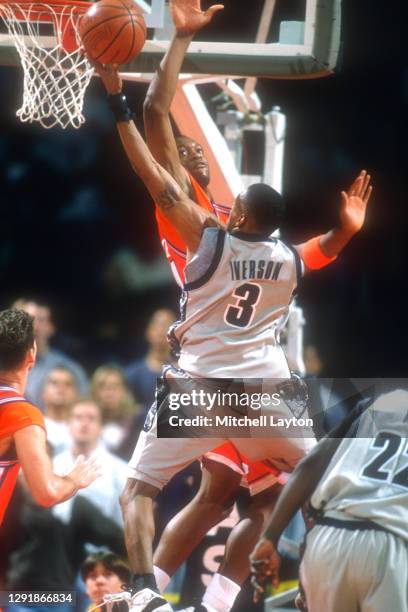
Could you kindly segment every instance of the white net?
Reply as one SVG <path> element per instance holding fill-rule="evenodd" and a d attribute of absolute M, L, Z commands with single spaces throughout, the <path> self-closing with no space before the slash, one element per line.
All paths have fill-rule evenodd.
<path fill-rule="evenodd" d="M 0 17 L 6 25 L 10 36 L 18 52 L 24 73 L 23 104 L 16 114 L 23 122 L 39 122 L 45 129 L 59 126 L 63 128 L 70 126 L 78 128 L 84 123 L 83 106 L 85 92 L 94 70 L 78 48 L 76 24 L 78 17 L 78 8 L 73 5 L 54 5 L 39 3 L 0 3 Z M 44 35 L 44 23 L 51 29 L 51 35 Z"/>

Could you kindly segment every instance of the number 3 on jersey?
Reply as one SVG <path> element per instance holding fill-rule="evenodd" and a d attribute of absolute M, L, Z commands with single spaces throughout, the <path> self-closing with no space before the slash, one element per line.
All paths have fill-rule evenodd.
<path fill-rule="evenodd" d="M 243 328 L 250 325 L 254 316 L 256 307 L 259 302 L 261 296 L 262 290 L 261 286 L 255 283 L 244 283 L 236 288 L 232 294 L 232 295 L 236 300 L 235 304 L 231 304 L 227 307 L 224 315 L 224 319 L 226 323 L 234 327 L 239 327 Z"/>

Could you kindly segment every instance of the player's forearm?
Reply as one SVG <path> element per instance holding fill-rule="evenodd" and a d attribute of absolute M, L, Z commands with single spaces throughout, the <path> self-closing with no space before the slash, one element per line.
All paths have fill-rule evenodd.
<path fill-rule="evenodd" d="M 29 485 L 29 488 L 34 500 L 40 505 L 44 507 L 50 507 L 66 500 L 73 496 L 78 490 L 75 481 L 68 476 L 61 477 L 51 473 L 46 473 L 42 474 L 37 472 L 34 478 L 30 478 L 30 476 L 26 474 L 26 479 Z"/>
<path fill-rule="evenodd" d="M 154 202 L 165 211 L 168 199 L 171 198 L 171 207 L 175 206 L 182 192 L 177 183 L 167 171 L 156 162 L 143 139 L 137 129 L 133 121 L 126 122 L 118 122 L 117 126 L 122 143 L 134 170 L 143 181 L 151 196 Z"/>
<path fill-rule="evenodd" d="M 144 104 L 144 112 L 145 120 L 158 114 L 169 114 L 172 101 L 175 95 L 179 76 L 184 58 L 189 45 L 194 35 L 176 33 L 171 42 L 170 46 L 157 71 L 149 87 Z"/>
<path fill-rule="evenodd" d="M 326 438 L 319 443 L 298 465 L 285 486 L 278 500 L 267 527 L 263 536 L 272 541 L 277 547 L 281 535 L 297 511 L 303 507 L 305 503 L 309 500 L 323 475 L 340 443 L 341 439 L 332 439 Z"/>
<path fill-rule="evenodd" d="M 148 174 L 148 170 L 155 161 L 142 137 L 141 136 L 133 121 L 120 121 L 116 124 L 123 147 L 132 166 L 135 172 L 144 180 L 145 175 Z"/>
<path fill-rule="evenodd" d="M 336 227 L 325 234 L 316 236 L 304 243 L 295 247 L 298 251 L 307 269 L 312 270 L 316 270 L 325 267 L 334 261 L 355 234 L 356 233 L 342 227 Z"/>
<path fill-rule="evenodd" d="M 320 237 L 320 247 L 322 251 L 326 257 L 337 257 L 349 242 L 355 233 L 348 229 L 339 226 L 334 228 L 325 234 Z"/>

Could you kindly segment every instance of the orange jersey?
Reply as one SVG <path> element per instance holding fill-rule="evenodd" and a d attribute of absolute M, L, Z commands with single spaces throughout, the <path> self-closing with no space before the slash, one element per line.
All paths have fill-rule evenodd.
<path fill-rule="evenodd" d="M 156 218 L 160 239 L 173 273 L 179 285 L 184 284 L 184 270 L 186 263 L 186 247 L 184 242 L 169 220 L 163 214 L 157 205 L 156 208 Z M 195 195 L 194 199 L 199 206 L 213 213 L 224 223 L 228 218 L 230 211 L 229 207 L 217 204 L 212 202 L 205 191 L 193 177 L 189 175 L 192 187 Z"/>
<path fill-rule="evenodd" d="M 29 403 L 14 389 L 10 387 L 0 386 L 0 440 L 11 437 L 16 432 L 28 426 L 37 425 L 41 427 L 45 430 L 45 425 L 43 416 L 38 408 Z M 15 457 L 7 457 L 7 459 L 0 458 L 0 526 L 12 495 L 20 468 L 19 460 Z"/>

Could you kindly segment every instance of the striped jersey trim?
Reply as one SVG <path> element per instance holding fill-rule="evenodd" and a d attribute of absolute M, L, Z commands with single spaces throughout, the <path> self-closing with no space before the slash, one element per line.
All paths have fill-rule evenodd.
<path fill-rule="evenodd" d="M 15 397 L 15 396 L 13 397 L 8 397 L 0 399 L 0 405 L 8 403 L 16 402 L 20 402 L 22 401 L 26 402 L 25 398 L 20 396 Z"/>
<path fill-rule="evenodd" d="M 186 259 L 186 251 L 180 249 L 173 244 L 166 238 L 163 240 L 165 240 L 168 246 L 180 256 L 185 259 Z"/>

